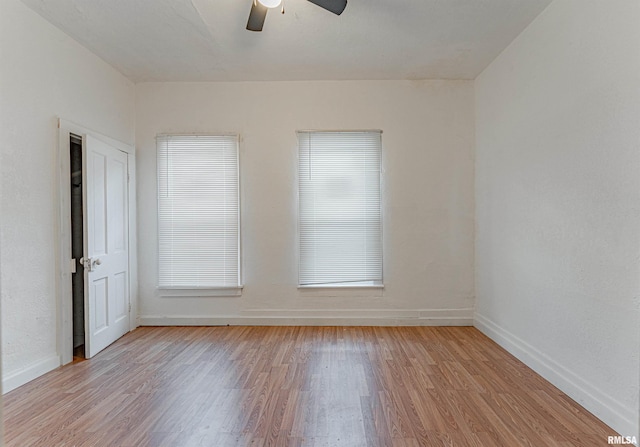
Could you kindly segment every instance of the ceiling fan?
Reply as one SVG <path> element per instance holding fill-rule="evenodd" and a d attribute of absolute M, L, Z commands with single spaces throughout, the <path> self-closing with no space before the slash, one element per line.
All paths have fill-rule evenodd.
<path fill-rule="evenodd" d="M 252 31 L 262 31 L 263 26 L 266 16 L 268 10 L 280 6 L 282 0 L 252 0 L 252 5 L 246 29 Z M 307 0 L 339 16 L 344 10 L 347 4 L 347 0 Z"/>

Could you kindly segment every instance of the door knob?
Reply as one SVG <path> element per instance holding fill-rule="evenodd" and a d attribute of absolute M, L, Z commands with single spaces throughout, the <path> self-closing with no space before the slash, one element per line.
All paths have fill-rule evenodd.
<path fill-rule="evenodd" d="M 86 258 L 82 257 L 79 261 L 87 271 L 91 272 L 94 270 L 95 266 L 103 264 L 100 258 Z"/>

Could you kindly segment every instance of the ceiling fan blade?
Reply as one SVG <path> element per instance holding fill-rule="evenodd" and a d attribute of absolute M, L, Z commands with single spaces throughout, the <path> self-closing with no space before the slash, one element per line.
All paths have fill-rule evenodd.
<path fill-rule="evenodd" d="M 307 0 L 335 14 L 340 15 L 345 9 L 347 4 L 347 0 Z"/>
<path fill-rule="evenodd" d="M 253 31 L 262 31 L 263 26 L 266 16 L 268 8 L 257 1 L 252 1 L 252 5 L 248 20 L 246 29 Z"/>

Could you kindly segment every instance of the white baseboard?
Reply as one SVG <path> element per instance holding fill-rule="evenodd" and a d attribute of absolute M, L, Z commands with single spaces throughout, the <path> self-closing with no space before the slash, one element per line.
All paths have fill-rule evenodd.
<path fill-rule="evenodd" d="M 13 390 L 46 373 L 60 366 L 61 362 L 59 355 L 52 355 L 28 366 L 12 373 L 2 377 L 2 390 L 3 394 Z"/>
<path fill-rule="evenodd" d="M 469 309 L 421 310 L 344 310 L 336 311 L 314 310 L 247 310 L 240 315 L 226 316 L 200 316 L 178 315 L 167 316 L 149 315 L 141 315 L 140 320 L 140 326 L 215 326 L 238 325 L 271 326 L 473 326 L 473 309 Z"/>
<path fill-rule="evenodd" d="M 474 326 L 513 355 L 600 419 L 621 435 L 626 436 L 637 436 L 638 425 L 636 409 L 625 407 L 593 384 L 588 382 L 548 356 L 485 317 L 476 313 Z"/>

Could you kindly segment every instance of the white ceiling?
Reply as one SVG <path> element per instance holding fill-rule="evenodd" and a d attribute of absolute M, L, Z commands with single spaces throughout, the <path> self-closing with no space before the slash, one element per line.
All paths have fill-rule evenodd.
<path fill-rule="evenodd" d="M 343 15 L 337 16 L 305 0 L 285 0 L 286 14 L 270 9 L 262 33 L 245 30 L 252 0 L 22 0 L 27 5 L 119 70 L 134 82 L 157 81 L 327 80 L 361 79 L 474 79 L 552 0 L 349 0 Z"/>

